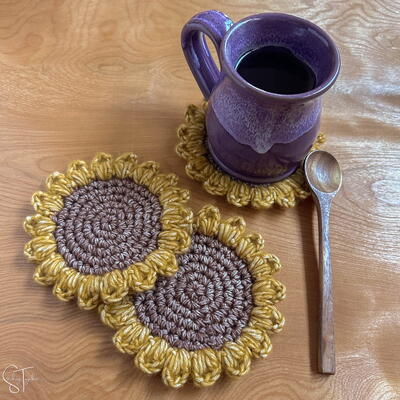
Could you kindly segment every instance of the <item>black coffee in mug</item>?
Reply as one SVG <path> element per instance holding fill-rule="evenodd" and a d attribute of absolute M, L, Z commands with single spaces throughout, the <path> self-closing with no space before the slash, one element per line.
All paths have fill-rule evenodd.
<path fill-rule="evenodd" d="M 303 93 L 313 89 L 316 85 L 316 77 L 312 69 L 304 62 L 295 57 L 289 49 L 278 46 L 266 46 L 255 50 L 252 50 L 243 55 L 236 66 L 237 72 L 248 82 L 252 85 L 265 91 L 280 94 L 294 94 Z"/>

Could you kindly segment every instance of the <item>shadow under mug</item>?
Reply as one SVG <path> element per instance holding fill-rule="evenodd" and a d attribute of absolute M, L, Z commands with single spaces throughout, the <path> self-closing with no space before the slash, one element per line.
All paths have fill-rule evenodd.
<path fill-rule="evenodd" d="M 282 179 L 293 173 L 307 154 L 316 138 L 320 126 L 321 104 L 321 95 L 331 87 L 337 78 L 340 67 L 339 51 L 327 33 L 313 23 L 295 16 L 278 13 L 268 13 L 253 15 L 234 23 L 224 14 L 214 10 L 198 13 L 183 27 L 181 39 L 183 51 L 189 66 L 208 104 L 206 115 L 207 145 L 214 162 L 230 175 L 246 182 L 257 184 L 271 183 Z M 279 94 L 265 91 L 252 85 L 240 76 L 236 70 L 238 62 L 246 53 L 265 46 L 277 46 L 289 49 L 296 58 L 305 63 L 313 70 L 316 78 L 315 88 L 307 92 L 295 94 Z M 204 35 L 209 37 L 217 49 L 221 70 L 216 65 L 207 46 Z"/>

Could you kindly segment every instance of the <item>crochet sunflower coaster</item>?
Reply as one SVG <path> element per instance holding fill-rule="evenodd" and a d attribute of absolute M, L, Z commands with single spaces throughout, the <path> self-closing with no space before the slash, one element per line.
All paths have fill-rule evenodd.
<path fill-rule="evenodd" d="M 290 208 L 295 206 L 299 200 L 307 198 L 310 194 L 302 169 L 298 168 L 293 174 L 281 181 L 265 185 L 256 185 L 247 183 L 232 177 L 218 168 L 211 160 L 205 144 L 206 135 L 205 118 L 206 103 L 201 107 L 189 104 L 185 117 L 186 122 L 179 126 L 177 133 L 178 137 L 178 143 L 176 149 L 177 154 L 186 161 L 185 169 L 188 176 L 197 181 L 202 182 L 203 188 L 209 193 L 214 195 L 225 196 L 229 203 L 239 207 L 245 206 L 249 204 L 256 209 L 267 209 L 276 204 L 282 207 Z M 325 140 L 324 134 L 320 133 L 314 145 L 310 151 L 317 149 Z"/>
<path fill-rule="evenodd" d="M 274 304 L 285 297 L 285 287 L 272 277 L 282 266 L 276 256 L 262 252 L 263 240 L 258 234 L 245 235 L 245 222 L 240 216 L 221 221 L 218 209 L 212 206 L 206 206 L 195 216 L 190 249 L 178 257 L 179 269 L 175 276 L 169 278 L 159 277 L 154 289 L 126 298 L 121 302 L 101 305 L 99 309 L 103 322 L 117 330 L 113 342 L 121 352 L 134 355 L 136 366 L 146 373 L 162 372 L 162 378 L 165 384 L 174 387 L 180 387 L 190 378 L 197 387 L 213 385 L 223 372 L 231 376 L 241 376 L 248 372 L 252 358 L 267 356 L 272 347 L 269 335 L 281 331 L 285 320 Z"/>
<path fill-rule="evenodd" d="M 189 248 L 192 213 L 185 205 L 189 197 L 189 191 L 176 187 L 177 177 L 172 174 L 161 174 L 157 163 L 151 161 L 138 164 L 136 155 L 127 152 L 114 160 L 109 154 L 98 153 L 89 167 L 84 161 L 71 162 L 65 174 L 55 172 L 46 179 L 47 192 L 40 191 L 33 194 L 32 204 L 37 214 L 26 218 L 24 228 L 33 238 L 25 246 L 25 255 L 36 264 L 34 279 L 42 285 L 54 285 L 53 292 L 59 299 L 66 301 L 76 297 L 79 306 L 85 309 L 92 309 L 102 302 L 118 302 L 129 293 L 139 292 L 152 288 L 158 275 L 171 275 L 177 271 L 176 255 Z"/>

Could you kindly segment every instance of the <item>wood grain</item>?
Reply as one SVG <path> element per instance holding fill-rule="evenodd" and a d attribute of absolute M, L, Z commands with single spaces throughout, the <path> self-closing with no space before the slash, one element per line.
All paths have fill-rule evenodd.
<path fill-rule="evenodd" d="M 32 367 L 37 380 L 29 383 L 24 393 L 10 394 L 8 385 L 0 379 L 0 399 L 169 399 L 293 399 L 387 400 L 400 399 L 400 309 L 399 304 L 400 266 L 400 139 L 398 66 L 399 60 L 399 3 L 392 0 L 326 1 L 221 0 L 217 3 L 209 0 L 134 1 L 66 0 L 0 1 L 0 263 L 0 371 L 12 363 L 21 368 Z M 142 160 L 154 159 L 160 162 L 163 170 L 178 173 L 182 185 L 192 190 L 191 206 L 196 209 L 206 203 L 218 205 L 225 216 L 239 214 L 246 218 L 249 229 L 263 234 L 267 249 L 280 257 L 284 266 L 279 278 L 286 284 L 288 295 L 280 307 L 287 319 L 285 330 L 274 338 L 274 350 L 268 359 L 254 362 L 249 375 L 239 380 L 223 379 L 210 389 L 196 389 L 189 385 L 178 391 L 164 387 L 158 377 L 144 375 L 133 367 L 131 359 L 116 352 L 111 342 L 112 331 L 101 324 L 96 313 L 79 311 L 74 304 L 64 304 L 54 298 L 49 290 L 32 283 L 32 265 L 22 256 L 22 247 L 27 238 L 22 229 L 23 218 L 31 212 L 30 195 L 41 186 L 48 173 L 64 169 L 70 159 L 90 159 L 96 151 L 107 151 L 115 155 L 128 150 L 138 153 Z M 337 371 L 335 377 L 316 374 L 318 318 L 317 224 L 315 208 L 311 198 L 292 210 L 255 211 L 247 208 L 240 210 L 206 193 L 183 173 L 184 162 L 174 154 L 175 128 L 181 122 L 186 104 L 201 101 L 201 95 L 184 61 L 179 44 L 180 28 L 194 13 L 211 8 L 218 8 L 235 20 L 256 12 L 281 11 L 308 18 L 329 31 L 341 49 L 343 66 L 339 80 L 325 98 L 323 129 L 329 137 L 325 148 L 336 156 L 344 170 L 344 186 L 335 201 L 331 217 L 332 258 L 334 271 L 335 327 L 337 351 Z"/>

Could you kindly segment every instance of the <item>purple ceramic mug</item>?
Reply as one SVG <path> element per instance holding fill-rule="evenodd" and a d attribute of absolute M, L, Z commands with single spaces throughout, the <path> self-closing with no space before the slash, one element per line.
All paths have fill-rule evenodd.
<path fill-rule="evenodd" d="M 220 168 L 236 178 L 255 184 L 268 183 L 280 180 L 291 174 L 299 165 L 310 149 L 319 130 L 321 110 L 321 95 L 332 86 L 338 75 L 340 67 L 340 56 L 337 48 L 327 33 L 311 22 L 291 15 L 276 13 L 267 13 L 250 16 L 234 24 L 225 14 L 214 10 L 209 10 L 198 14 L 189 20 L 182 30 L 182 47 L 189 66 L 208 104 L 206 120 L 208 147 L 214 161 Z M 244 54 L 264 46 L 277 46 L 289 49 L 295 57 L 304 62 L 313 70 L 316 80 L 315 88 L 303 93 L 286 95 L 268 92 L 253 86 L 240 76 L 236 70 L 236 66 Z M 221 69 L 217 68 L 206 44 L 204 34 L 208 36 L 217 48 Z"/>

